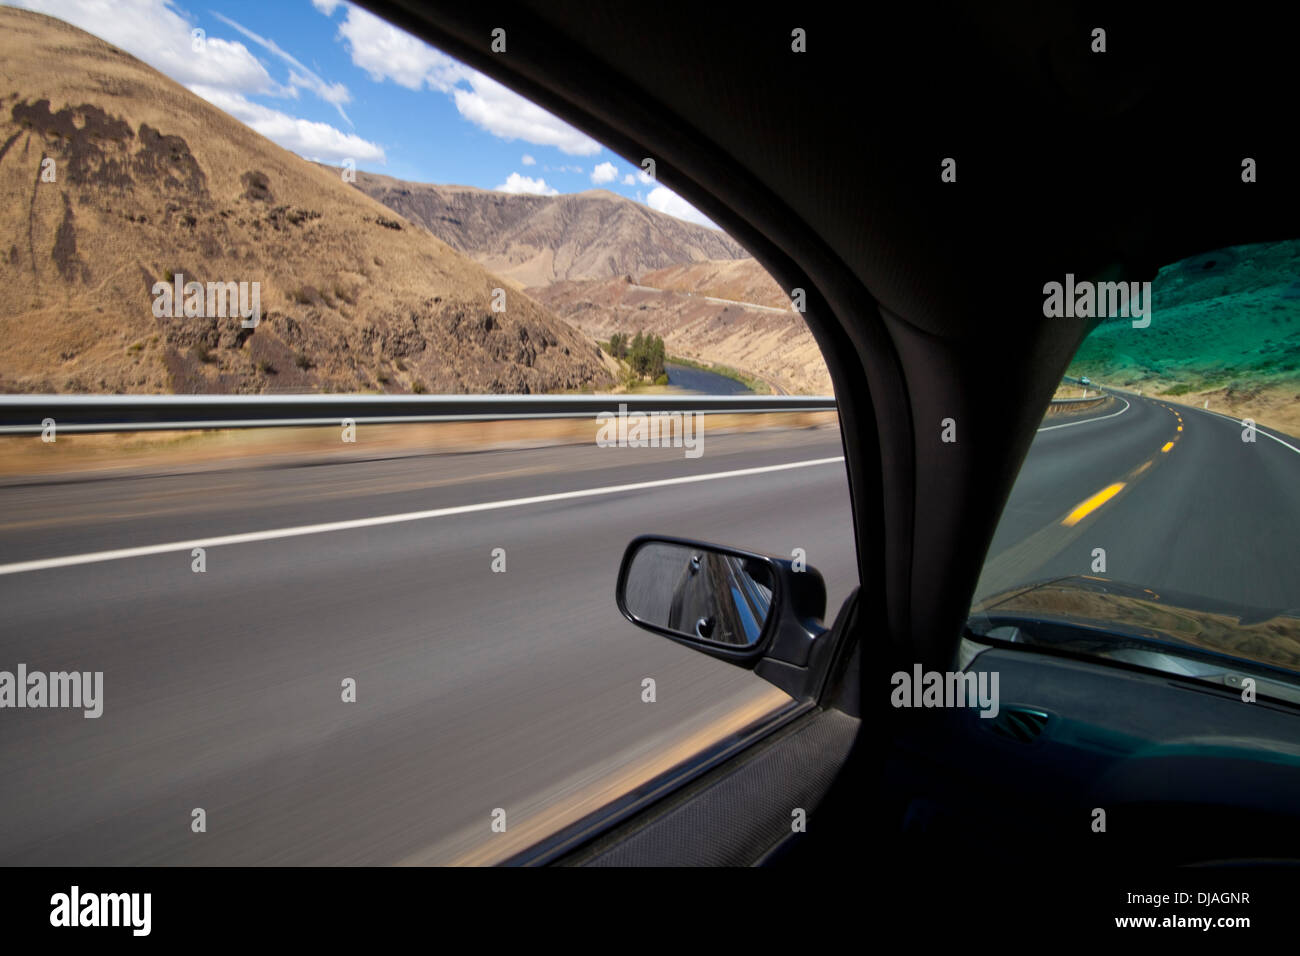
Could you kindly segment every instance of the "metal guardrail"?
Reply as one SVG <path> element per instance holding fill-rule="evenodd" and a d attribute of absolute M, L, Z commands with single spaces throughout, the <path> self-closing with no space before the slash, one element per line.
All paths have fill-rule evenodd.
<path fill-rule="evenodd" d="M 628 414 L 659 412 L 699 412 L 707 414 L 836 411 L 835 399 L 827 396 L 591 395 L 317 395 L 16 395 L 0 396 L 0 434 L 40 434 L 46 419 L 53 419 L 58 432 L 78 433 L 337 425 L 348 419 L 359 425 L 370 424 L 572 418 L 594 418 L 601 414 L 619 414 L 621 405 Z"/>

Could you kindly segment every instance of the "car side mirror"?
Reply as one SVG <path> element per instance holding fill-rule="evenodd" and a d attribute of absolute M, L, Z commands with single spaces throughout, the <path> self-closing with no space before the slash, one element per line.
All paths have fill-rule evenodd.
<path fill-rule="evenodd" d="M 822 623 L 826 605 L 825 584 L 819 572 L 810 567 L 797 571 L 790 560 L 700 542 L 660 536 L 639 536 L 628 545 L 619 572 L 616 593 L 618 608 L 629 621 L 707 654 L 748 668 L 800 699 L 815 696 L 816 690 L 809 687 L 816 652 L 825 643 L 817 639 L 827 631 Z"/>

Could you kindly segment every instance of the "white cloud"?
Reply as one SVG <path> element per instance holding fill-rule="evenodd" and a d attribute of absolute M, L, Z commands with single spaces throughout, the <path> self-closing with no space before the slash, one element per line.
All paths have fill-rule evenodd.
<path fill-rule="evenodd" d="M 243 43 L 206 36 L 200 52 L 193 49 L 191 30 L 198 26 L 166 0 L 14 0 L 15 4 L 59 18 L 127 51 L 281 146 L 305 156 L 334 162 L 348 157 L 359 161 L 384 162 L 383 148 L 324 123 L 307 121 L 250 101 L 248 95 L 296 96 L 298 89 L 308 89 L 343 112 L 341 104 L 350 100 L 345 86 L 326 83 L 275 44 L 214 13 L 217 18 L 293 66 L 287 86 L 276 83 L 261 62 Z"/>
<path fill-rule="evenodd" d="M 622 181 L 623 185 L 634 185 L 636 182 L 636 178 L 634 174 L 628 173 L 623 177 Z"/>
<path fill-rule="evenodd" d="M 335 106 L 342 118 L 352 127 L 352 122 L 341 105 L 351 101 L 350 93 L 344 83 L 328 83 L 279 46 L 273 40 L 261 36 L 219 13 L 214 11 L 213 16 L 291 65 L 289 84 L 292 89 L 304 88 L 315 94 L 322 100 Z"/>
<path fill-rule="evenodd" d="M 38 11 L 68 22 L 130 53 L 182 84 L 200 83 L 248 93 L 283 93 L 260 62 L 242 43 L 207 37 L 201 54 L 191 50 L 191 31 L 196 25 L 183 17 L 165 0 L 13 0 L 15 5 Z"/>
<path fill-rule="evenodd" d="M 420 90 L 426 86 L 447 93 L 471 72 L 469 68 L 368 12 L 349 5 L 346 17 L 337 31 L 354 64 L 364 70 L 376 83 L 388 79 L 407 89 Z"/>
<path fill-rule="evenodd" d="M 591 174 L 591 179 L 592 183 L 598 185 L 612 182 L 617 179 L 617 171 L 614 165 L 609 162 L 604 162 L 594 167 Z"/>
<path fill-rule="evenodd" d="M 236 93 L 209 87 L 195 86 L 192 91 L 272 141 L 304 157 L 325 162 L 337 162 L 350 158 L 358 162 L 386 162 L 383 148 L 354 134 L 346 134 L 329 124 L 301 119 L 253 102 Z"/>
<path fill-rule="evenodd" d="M 523 176 L 517 172 L 512 172 L 505 183 L 496 187 L 497 191 L 538 195 L 558 195 L 558 190 L 548 186 L 544 180 L 540 178 L 535 179 Z"/>
<path fill-rule="evenodd" d="M 593 155 L 601 151 L 599 144 L 549 113 L 481 73 L 462 64 L 364 10 L 348 5 L 346 17 L 338 31 L 353 62 L 377 82 L 387 79 L 413 91 L 428 88 L 450 94 L 458 110 L 463 117 L 491 134 L 508 141 L 520 140 L 538 145 L 553 146 L 570 155 Z"/>
<path fill-rule="evenodd" d="M 701 213 L 675 193 L 663 186 L 656 186 L 646 198 L 646 204 L 657 211 L 673 216 L 680 219 L 716 229 L 716 225 L 709 220 Z"/>
<path fill-rule="evenodd" d="M 524 154 L 521 160 L 522 164 L 526 166 L 532 166 L 536 164 L 536 159 L 532 156 L 528 154 Z"/>
<path fill-rule="evenodd" d="M 602 149 L 598 143 L 539 107 L 483 74 L 472 71 L 467 80 L 471 89 L 456 87 L 452 97 L 462 116 L 494 135 L 508 141 L 519 139 L 533 144 L 553 146 L 570 155 L 594 155 Z"/>
<path fill-rule="evenodd" d="M 312 0 L 313 6 L 320 12 L 327 16 L 331 16 L 340 4 L 342 0 Z"/>

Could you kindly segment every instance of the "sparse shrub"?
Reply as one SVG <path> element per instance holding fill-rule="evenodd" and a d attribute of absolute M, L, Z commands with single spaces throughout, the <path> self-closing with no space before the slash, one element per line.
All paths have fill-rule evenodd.
<path fill-rule="evenodd" d="M 257 362 L 257 370 L 262 373 L 267 374 L 276 374 L 277 371 L 273 364 L 268 360 L 262 359 Z"/>
<path fill-rule="evenodd" d="M 318 211 L 303 209 L 290 209 L 286 215 L 287 220 L 294 225 L 299 225 L 304 222 L 321 218 L 322 214 Z"/>
<path fill-rule="evenodd" d="M 134 353 L 138 353 L 143 350 L 144 346 L 144 342 L 136 342 L 128 347 L 128 351 Z"/>
<path fill-rule="evenodd" d="M 314 287 L 310 285 L 304 285 L 296 289 L 288 291 L 287 296 L 290 301 L 302 305 L 315 305 L 320 304 L 322 298 L 320 292 Z"/>
<path fill-rule="evenodd" d="M 379 372 L 375 374 L 376 381 L 382 385 L 386 385 L 391 381 L 387 373 Z"/>
<path fill-rule="evenodd" d="M 668 385 L 669 381 L 668 375 L 665 373 L 656 377 L 654 382 L 656 386 L 657 385 L 665 386 Z"/>
<path fill-rule="evenodd" d="M 269 202 L 273 201 L 273 195 L 270 189 L 269 177 L 263 172 L 256 170 L 245 171 L 241 177 L 241 181 L 245 188 L 243 198 L 254 201 Z"/>
<path fill-rule="evenodd" d="M 208 346 L 205 342 L 200 341 L 192 349 L 193 354 L 200 362 L 209 363 L 212 359 Z"/>
<path fill-rule="evenodd" d="M 312 365 L 311 361 L 305 353 L 300 352 L 295 355 L 295 364 L 298 369 L 305 370 L 310 369 Z"/>
<path fill-rule="evenodd" d="M 417 379 L 412 382 L 411 387 L 412 394 L 424 394 L 426 391 L 426 387 L 423 382 Z"/>

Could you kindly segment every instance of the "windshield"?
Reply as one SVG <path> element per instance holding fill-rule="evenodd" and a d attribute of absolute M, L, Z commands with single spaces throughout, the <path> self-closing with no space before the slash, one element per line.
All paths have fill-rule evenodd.
<path fill-rule="evenodd" d="M 1092 281 L 1072 275 L 1044 284 L 1045 320 L 1091 325 L 1048 408 L 1009 498 L 982 570 L 970 623 L 971 634 L 997 638 L 1018 625 L 1019 642 L 1051 644 L 1098 656 L 1225 681 L 1232 668 L 1187 664 L 1210 654 L 1229 664 L 1259 665 L 1287 681 L 1300 674 L 1300 389 L 1300 240 L 1231 247 L 1194 256 L 1162 268 L 1150 283 Z M 1094 636 L 1062 636 L 1051 624 L 1076 625 Z M 1159 645 L 1160 654 L 1134 653 L 1131 649 Z"/>

